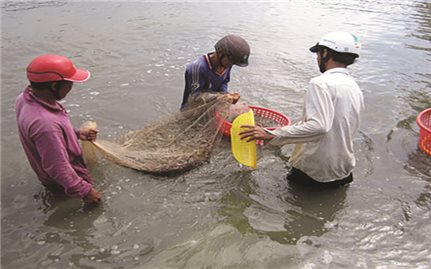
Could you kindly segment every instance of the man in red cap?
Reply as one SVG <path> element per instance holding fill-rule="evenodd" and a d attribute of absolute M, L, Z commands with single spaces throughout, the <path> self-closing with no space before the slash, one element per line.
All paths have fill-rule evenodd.
<path fill-rule="evenodd" d="M 76 68 L 70 59 L 59 55 L 45 54 L 35 58 L 27 67 L 27 76 L 30 83 L 18 97 L 15 104 L 18 128 L 21 142 L 31 166 L 37 175 L 42 184 L 54 193 L 62 193 L 75 198 L 82 198 L 86 204 L 100 203 L 101 194 L 92 187 L 93 181 L 84 162 L 81 149 L 78 140 L 91 141 L 96 140 L 98 130 L 88 128 L 74 129 L 67 114 L 66 110 L 58 101 L 66 97 L 72 88 L 74 82 L 82 82 L 88 80 L 90 76 L 90 71 Z"/>

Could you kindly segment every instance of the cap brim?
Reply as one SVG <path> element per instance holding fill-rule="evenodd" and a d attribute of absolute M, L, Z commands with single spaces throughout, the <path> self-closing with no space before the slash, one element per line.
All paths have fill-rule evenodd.
<path fill-rule="evenodd" d="M 249 62 L 248 64 L 248 60 L 247 62 L 237 63 L 234 64 L 241 67 L 244 67 L 248 66 Z"/>
<path fill-rule="evenodd" d="M 82 82 L 86 81 L 90 78 L 91 74 L 88 70 L 82 69 L 76 69 L 76 71 L 74 75 L 72 77 L 68 78 L 64 78 L 64 80 L 75 82 Z"/>
<path fill-rule="evenodd" d="M 314 53 L 316 53 L 318 50 L 318 44 L 315 45 L 309 48 L 310 51 Z"/>

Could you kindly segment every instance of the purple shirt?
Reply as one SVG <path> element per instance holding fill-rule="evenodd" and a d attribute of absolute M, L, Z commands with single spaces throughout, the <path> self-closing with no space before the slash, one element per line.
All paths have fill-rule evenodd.
<path fill-rule="evenodd" d="M 205 91 L 210 91 L 224 93 L 228 93 L 228 83 L 230 80 L 231 66 L 224 71 L 224 72 L 220 74 L 215 71 L 212 66 L 209 60 L 209 55 L 202 55 L 193 62 L 187 65 L 185 73 L 185 87 L 183 95 L 183 100 L 181 106 L 181 110 L 186 106 L 189 96 L 199 94 Z"/>
<path fill-rule="evenodd" d="M 93 181 L 84 163 L 82 156 L 82 151 L 78 139 L 78 131 L 73 128 L 65 108 L 58 102 L 54 105 L 49 104 L 35 97 L 32 92 L 30 85 L 18 97 L 15 104 L 17 121 L 21 143 L 33 170 L 34 170 L 42 184 L 53 190 L 63 190 L 65 194 L 71 197 L 85 197 L 91 190 Z"/>

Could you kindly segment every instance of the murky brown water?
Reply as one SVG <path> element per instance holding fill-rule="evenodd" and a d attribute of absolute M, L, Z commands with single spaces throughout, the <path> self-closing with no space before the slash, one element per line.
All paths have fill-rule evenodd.
<path fill-rule="evenodd" d="M 430 158 L 417 151 L 417 128 L 415 118 L 419 111 L 431 106 L 431 3 L 427 1 L 304 1 L 297 0 L 286 3 L 182 3 L 122 2 L 2 1 L 2 96 L 1 256 L 1 268 L 315 268 L 431 268 L 431 191 Z M 92 78 L 84 84 L 76 84 L 64 103 L 75 126 L 87 120 L 96 120 L 101 129 L 100 136 L 107 139 L 130 130 L 137 129 L 179 108 L 182 95 L 184 65 L 199 55 L 211 51 L 214 43 L 224 34 L 237 33 L 249 40 L 252 50 L 249 68 L 234 68 L 230 88 L 239 91 L 248 103 L 282 111 L 295 121 L 300 116 L 304 91 L 310 78 L 319 74 L 314 57 L 307 48 L 326 32 L 339 29 L 355 32 L 363 41 L 363 55 L 351 70 L 364 92 L 366 107 L 360 132 L 356 138 L 358 162 L 354 183 L 347 188 L 333 191 L 312 192 L 290 187 L 283 179 L 286 169 L 285 160 L 290 148 L 264 150 L 255 172 L 239 167 L 230 154 L 228 142 L 223 143 L 209 163 L 181 175 L 169 177 L 156 177 L 103 162 L 90 168 L 105 199 L 98 208 L 82 208 L 80 201 L 53 198 L 40 186 L 25 157 L 18 139 L 13 107 L 15 98 L 26 85 L 25 68 L 32 57 L 47 52 L 70 56 L 77 64 L 92 70 Z"/>

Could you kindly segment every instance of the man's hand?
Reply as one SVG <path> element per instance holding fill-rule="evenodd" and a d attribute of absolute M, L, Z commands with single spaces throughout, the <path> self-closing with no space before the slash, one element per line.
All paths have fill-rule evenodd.
<path fill-rule="evenodd" d="M 245 130 L 239 133 L 240 137 L 243 141 L 245 138 L 247 142 L 254 140 L 270 140 L 274 138 L 275 136 L 266 132 L 265 129 L 259 126 L 243 125 L 240 127 Z"/>
<path fill-rule="evenodd" d="M 101 195 L 98 191 L 93 188 L 92 188 L 90 192 L 84 197 L 83 198 L 84 203 L 87 204 L 96 204 L 100 202 L 101 200 Z"/>
<path fill-rule="evenodd" d="M 95 141 L 97 138 L 98 130 L 93 128 L 80 128 L 79 131 L 79 139 L 83 141 Z"/>

